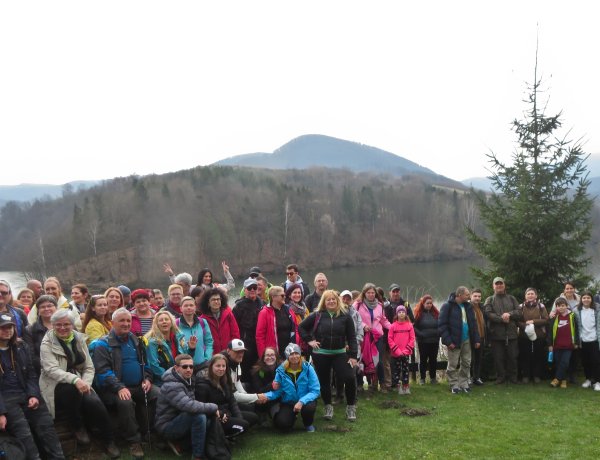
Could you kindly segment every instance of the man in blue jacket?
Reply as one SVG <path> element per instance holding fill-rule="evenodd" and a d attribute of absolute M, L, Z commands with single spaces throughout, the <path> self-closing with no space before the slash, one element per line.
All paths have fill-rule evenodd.
<path fill-rule="evenodd" d="M 149 427 L 153 424 L 155 404 L 158 394 L 158 389 L 152 385 L 152 373 L 146 365 L 145 351 L 139 340 L 131 331 L 131 313 L 122 307 L 114 312 L 112 316 L 113 328 L 109 334 L 96 340 L 90 344 L 90 348 L 93 352 L 93 360 L 96 372 L 96 383 L 99 389 L 99 393 L 105 404 L 116 406 L 122 436 L 130 443 L 130 455 L 135 458 L 143 458 L 144 454 L 141 444 L 141 436 L 139 428 L 149 431 Z M 136 406 L 145 407 L 145 410 L 136 410 Z M 140 415 L 139 426 L 136 413 Z"/>
<path fill-rule="evenodd" d="M 442 305 L 438 320 L 438 328 L 442 342 L 448 349 L 447 379 L 453 394 L 457 394 L 462 392 L 470 393 L 469 383 L 471 358 L 471 342 L 477 350 L 480 346 L 480 337 L 478 332 L 476 320 L 472 307 L 469 302 L 470 294 L 469 289 L 464 286 L 459 286 L 454 293 L 450 294 L 447 302 Z"/>

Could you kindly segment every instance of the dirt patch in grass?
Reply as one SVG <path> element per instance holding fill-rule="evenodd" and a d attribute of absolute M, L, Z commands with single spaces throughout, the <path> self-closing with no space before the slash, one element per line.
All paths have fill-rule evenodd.
<path fill-rule="evenodd" d="M 348 427 L 341 426 L 335 425 L 326 425 L 322 427 L 321 431 L 332 432 L 343 433 L 352 431 L 352 428 Z"/>
<path fill-rule="evenodd" d="M 412 417 L 423 416 L 431 415 L 432 411 L 422 408 L 404 408 L 400 410 L 400 414 L 406 416 Z"/>
<path fill-rule="evenodd" d="M 395 400 L 385 400 L 387 401 L 382 401 L 380 404 L 380 408 L 385 409 L 394 409 L 403 408 L 407 405 L 403 403 Z"/>

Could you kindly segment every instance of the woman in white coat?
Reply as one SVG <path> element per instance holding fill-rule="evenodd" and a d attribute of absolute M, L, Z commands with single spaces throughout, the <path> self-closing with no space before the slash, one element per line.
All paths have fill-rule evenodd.
<path fill-rule="evenodd" d="M 57 414 L 68 421 L 78 442 L 82 444 L 89 444 L 90 439 L 85 426 L 85 420 L 89 421 L 99 429 L 102 440 L 111 458 L 117 458 L 120 454 L 119 450 L 114 442 L 114 434 L 110 428 L 111 424 L 107 411 L 101 400 L 91 387 L 94 378 L 95 370 L 86 343 L 86 336 L 74 330 L 74 318 L 67 309 L 59 309 L 51 317 L 52 329 L 48 331 L 41 343 L 40 352 L 41 363 L 40 390 L 51 414 L 56 418 Z"/>

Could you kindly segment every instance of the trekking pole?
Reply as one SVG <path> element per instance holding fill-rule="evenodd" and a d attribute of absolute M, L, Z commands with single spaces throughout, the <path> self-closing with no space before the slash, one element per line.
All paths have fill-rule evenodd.
<path fill-rule="evenodd" d="M 145 409 L 146 407 L 147 435 L 149 448 L 150 452 L 152 450 L 151 441 L 150 422 L 149 411 L 147 395 L 147 391 L 143 389 L 144 395 Z"/>

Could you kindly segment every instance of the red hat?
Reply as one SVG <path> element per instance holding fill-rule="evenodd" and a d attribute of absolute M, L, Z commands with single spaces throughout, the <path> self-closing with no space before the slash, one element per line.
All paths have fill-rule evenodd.
<path fill-rule="evenodd" d="M 134 302 L 139 298 L 143 298 L 147 300 L 149 300 L 149 295 L 147 289 L 137 289 L 132 292 L 131 296 L 132 302 Z"/>

